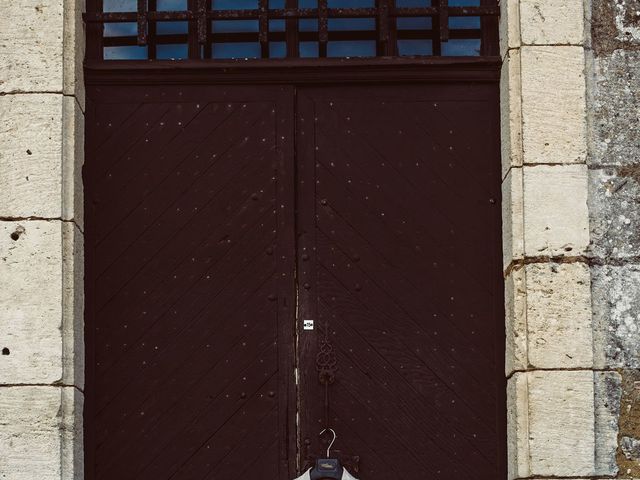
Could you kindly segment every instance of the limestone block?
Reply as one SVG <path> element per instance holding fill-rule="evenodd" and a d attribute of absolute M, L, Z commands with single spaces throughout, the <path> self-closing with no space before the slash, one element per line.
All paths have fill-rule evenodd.
<path fill-rule="evenodd" d="M 585 161 L 587 148 L 586 133 L 586 124 L 585 81 L 584 75 L 585 59 L 583 48 L 574 46 L 528 46 L 521 48 L 523 134 L 523 160 L 525 164 L 558 163 L 581 163 Z"/>
<path fill-rule="evenodd" d="M 525 275 L 525 268 L 518 268 L 511 271 L 509 275 L 505 278 L 505 305 L 506 329 L 505 372 L 507 376 L 516 370 L 525 370 L 528 366 L 526 313 L 527 305 Z"/>
<path fill-rule="evenodd" d="M 593 347 L 590 272 L 588 266 L 583 263 L 564 264 L 546 263 L 526 265 L 526 312 L 528 365 L 533 368 L 591 368 L 593 364 Z"/>
<path fill-rule="evenodd" d="M 522 165 L 522 126 L 521 83 L 520 54 L 519 50 L 510 50 L 507 55 L 502 65 L 501 76 L 501 140 L 502 174 L 503 178 L 511 167 Z"/>
<path fill-rule="evenodd" d="M 47 384 L 62 381 L 62 252 L 62 221 L 24 221 L 20 222 L 0 222 L 0 332 L 3 354 L 0 358 L 0 384 L 42 383 Z"/>
<path fill-rule="evenodd" d="M 76 225 L 71 222 L 62 222 L 62 229 L 62 352 L 63 384 L 72 385 L 84 389 L 84 362 L 85 358 L 84 345 L 84 237 Z"/>
<path fill-rule="evenodd" d="M 585 30 L 583 0 L 520 0 L 521 31 L 522 43 L 528 45 L 552 45 L 563 44 L 580 45 L 584 44 Z"/>
<path fill-rule="evenodd" d="M 63 49 L 64 53 L 63 60 L 63 90 L 66 95 L 75 95 L 84 110 L 85 94 L 83 70 L 83 64 L 85 53 L 85 36 L 84 23 L 82 19 L 82 12 L 86 11 L 85 4 L 85 0 L 64 0 L 64 26 L 63 30 L 64 44 Z"/>
<path fill-rule="evenodd" d="M 640 265 L 630 264 L 621 266 L 592 266 L 592 283 L 594 335 L 594 358 L 596 368 L 619 368 L 636 369 L 640 368 L 640 304 Z"/>
<path fill-rule="evenodd" d="M 504 58 L 508 50 L 518 48 L 520 47 L 520 30 L 519 7 L 520 0 L 503 0 L 500 2 L 501 12 L 499 27 L 500 47 L 501 56 Z"/>
<path fill-rule="evenodd" d="M 503 248 L 503 267 L 506 269 L 513 260 L 523 259 L 524 255 L 524 227 L 523 204 L 524 200 L 523 195 L 523 175 L 522 168 L 512 168 L 506 176 L 502 184 L 502 226 Z"/>
<path fill-rule="evenodd" d="M 78 226 L 83 230 L 84 222 L 84 204 L 83 189 L 82 168 L 84 161 L 84 115 L 77 101 L 72 97 L 65 96 L 63 102 L 62 158 L 62 218 L 69 220 L 73 219 Z"/>
<path fill-rule="evenodd" d="M 571 477 L 576 478 L 593 476 L 595 470 L 594 447 L 594 402 L 593 371 L 535 371 L 515 374 L 509 381 L 508 391 L 509 427 L 509 479 L 529 477 Z"/>
<path fill-rule="evenodd" d="M 82 394 L 72 387 L 32 386 L 0 387 L 0 478 L 15 480 L 70 480 L 82 477 Z"/>
<path fill-rule="evenodd" d="M 63 0 L 2 0 L 0 4 L 2 13 L 0 17 L 0 92 L 62 92 L 63 84 Z"/>
<path fill-rule="evenodd" d="M 34 94 L 0 96 L 0 217 L 25 217 L 32 216 L 50 218 L 56 218 L 61 216 L 62 147 L 61 143 L 63 96 L 54 94 Z"/>
<path fill-rule="evenodd" d="M 523 168 L 524 200 L 524 235 L 525 255 L 530 256 L 574 256 L 584 254 L 589 244 L 589 231 L 587 205 L 587 169 L 585 165 L 544 166 L 527 167 Z"/>

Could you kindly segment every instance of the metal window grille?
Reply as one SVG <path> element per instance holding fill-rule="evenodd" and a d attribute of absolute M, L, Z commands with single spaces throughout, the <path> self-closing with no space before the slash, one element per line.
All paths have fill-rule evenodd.
<path fill-rule="evenodd" d="M 253 0 L 254 8 L 228 8 L 229 0 L 223 10 L 220 0 L 184 0 L 185 10 L 161 10 L 159 3 L 163 0 L 131 0 L 132 11 L 112 11 L 104 8 L 106 0 L 89 0 L 84 18 L 87 25 L 88 46 L 87 55 L 88 60 L 129 59 L 150 59 L 289 58 L 312 57 L 316 58 L 362 56 L 371 57 L 424 56 L 498 56 L 498 0 L 391 0 L 362 0 L 358 1 L 322 0 L 284 0 Z M 356 3 L 360 7 L 342 6 Z M 130 52 L 118 55 L 117 51 Z M 314 8 L 304 8 L 312 3 Z"/>

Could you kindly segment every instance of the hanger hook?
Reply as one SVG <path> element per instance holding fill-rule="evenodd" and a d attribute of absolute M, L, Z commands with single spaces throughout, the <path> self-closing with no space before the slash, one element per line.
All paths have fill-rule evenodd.
<path fill-rule="evenodd" d="M 326 458 L 330 458 L 330 452 L 331 448 L 337 437 L 337 435 L 335 431 L 331 428 L 324 428 L 319 434 L 320 437 L 323 434 L 328 430 L 332 432 L 333 436 L 333 438 L 328 447 L 326 453 Z"/>

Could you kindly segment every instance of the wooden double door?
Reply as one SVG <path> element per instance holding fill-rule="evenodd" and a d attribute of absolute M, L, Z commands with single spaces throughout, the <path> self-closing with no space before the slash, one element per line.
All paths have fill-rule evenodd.
<path fill-rule="evenodd" d="M 499 185 L 500 179 L 498 96 L 496 83 L 433 83 L 314 87 L 279 86 L 92 86 L 88 91 L 86 160 L 84 171 L 86 205 L 86 318 L 87 374 L 85 421 L 87 478 L 98 479 L 237 479 L 286 480 L 295 477 L 308 459 L 324 451 L 327 436 L 317 436 L 327 423 L 339 434 L 334 446 L 363 480 L 495 479 L 504 477 L 505 418 Z M 318 352 L 323 340 L 334 350 L 337 370 L 327 398 L 319 379 Z"/>

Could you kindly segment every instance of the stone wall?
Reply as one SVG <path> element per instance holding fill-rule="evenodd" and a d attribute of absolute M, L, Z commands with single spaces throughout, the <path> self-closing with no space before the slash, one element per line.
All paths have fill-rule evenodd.
<path fill-rule="evenodd" d="M 601 371 L 596 393 L 602 408 L 610 410 L 606 421 L 602 423 L 598 432 L 614 436 L 615 441 L 611 443 L 610 470 L 621 478 L 640 478 L 640 325 L 640 2 L 636 0 L 592 0 L 592 47 L 589 63 L 588 89 L 589 93 L 589 198 L 594 335 L 594 365 Z"/>
<path fill-rule="evenodd" d="M 82 191 L 80 170 L 83 158 L 84 105 L 82 67 L 84 35 L 81 16 L 84 6 L 77 0 L 0 0 L 0 173 L 0 478 L 10 480 L 38 480 L 83 478 L 82 431 L 83 375 Z"/>

